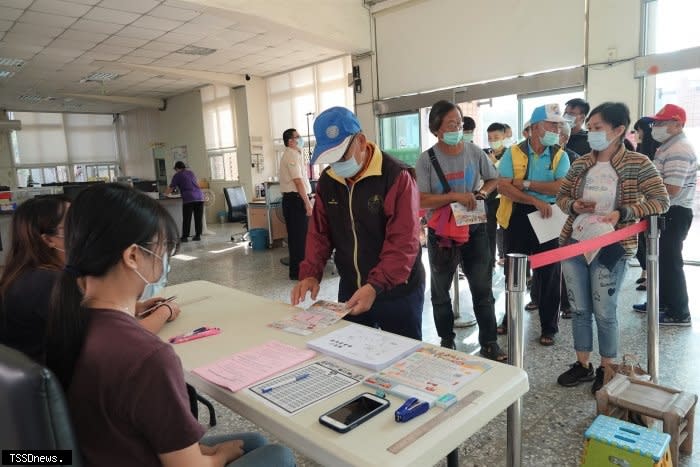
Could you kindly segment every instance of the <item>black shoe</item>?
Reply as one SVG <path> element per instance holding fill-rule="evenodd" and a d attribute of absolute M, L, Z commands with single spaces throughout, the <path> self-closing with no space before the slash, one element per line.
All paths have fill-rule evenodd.
<path fill-rule="evenodd" d="M 508 358 L 507 354 L 504 352 L 496 342 L 493 342 L 481 347 L 480 351 L 480 355 L 488 359 L 500 362 L 507 362 Z"/>
<path fill-rule="evenodd" d="M 188 242 L 188 237 L 181 237 L 180 241 L 181 243 L 185 243 Z"/>
<path fill-rule="evenodd" d="M 566 319 L 572 319 L 573 312 L 570 308 L 568 309 L 562 309 L 561 312 L 561 318 Z"/>
<path fill-rule="evenodd" d="M 572 365 L 571 368 L 559 376 L 557 380 L 558 384 L 567 387 L 572 387 L 584 382 L 588 382 L 594 380 L 594 371 L 591 363 L 589 363 L 587 369 L 578 361 Z"/>
<path fill-rule="evenodd" d="M 195 235 L 192 239 L 192 241 L 199 241 L 201 240 L 201 236 L 199 235 Z"/>
<path fill-rule="evenodd" d="M 456 350 L 456 345 L 454 339 L 455 338 L 442 338 L 441 340 L 440 347 Z"/>
<path fill-rule="evenodd" d="M 597 391 L 603 387 L 604 383 L 604 367 L 600 366 L 595 370 L 595 376 L 591 390 L 592 394 L 595 395 Z"/>

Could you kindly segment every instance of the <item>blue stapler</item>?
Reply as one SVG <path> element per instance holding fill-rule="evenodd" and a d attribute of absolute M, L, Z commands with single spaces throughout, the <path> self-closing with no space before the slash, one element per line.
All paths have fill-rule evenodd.
<path fill-rule="evenodd" d="M 428 411 L 431 405 L 426 401 L 422 401 L 414 397 L 411 397 L 400 407 L 395 412 L 395 418 L 396 422 L 406 422 Z"/>

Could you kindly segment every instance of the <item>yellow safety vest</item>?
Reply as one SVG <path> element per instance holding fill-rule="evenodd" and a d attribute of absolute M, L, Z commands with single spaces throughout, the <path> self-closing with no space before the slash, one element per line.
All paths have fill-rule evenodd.
<path fill-rule="evenodd" d="M 513 167 L 513 179 L 523 179 L 527 176 L 528 164 L 529 160 L 528 155 L 528 141 L 523 141 L 522 143 L 511 146 L 512 161 Z M 504 229 L 508 227 L 512 212 L 513 202 L 508 196 L 501 195 L 499 207 L 496 215 L 498 224 Z M 551 162 L 551 166 L 552 170 L 556 170 L 560 161 L 562 156 L 566 154 L 564 150 L 558 145 L 550 146 L 550 154 L 554 151 L 554 156 Z"/>

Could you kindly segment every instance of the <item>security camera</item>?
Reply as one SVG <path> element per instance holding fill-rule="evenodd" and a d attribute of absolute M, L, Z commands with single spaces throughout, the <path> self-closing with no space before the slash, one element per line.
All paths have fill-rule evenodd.
<path fill-rule="evenodd" d="M 245 79 L 246 81 L 250 81 L 251 80 L 251 76 L 249 74 L 245 74 Z"/>

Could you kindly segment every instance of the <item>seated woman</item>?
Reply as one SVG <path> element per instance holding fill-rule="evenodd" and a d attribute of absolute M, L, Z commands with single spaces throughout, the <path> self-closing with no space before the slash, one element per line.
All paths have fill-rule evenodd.
<path fill-rule="evenodd" d="M 128 465 L 155 466 L 294 465 L 294 457 L 289 449 L 276 445 L 267 445 L 265 439 L 256 434 L 201 439 L 204 430 L 190 412 L 181 363 L 171 346 L 140 326 L 134 317 L 137 299 L 150 285 L 162 282 L 175 249 L 178 233 L 174 221 L 156 201 L 128 187 L 114 184 L 102 184 L 88 188 L 77 197 L 65 219 L 66 267 L 54 292 L 47 339 L 47 362 L 65 389 L 71 416 L 81 450 L 87 465 L 114 466 Z"/>
<path fill-rule="evenodd" d="M 39 363 L 43 363 L 46 323 L 52 287 L 59 277 L 65 262 L 64 231 L 64 219 L 71 202 L 67 197 L 58 195 L 30 199 L 19 206 L 12 218 L 10 247 L 6 259 L 6 265 L 0 278 L 0 343 L 21 351 Z M 167 321 L 171 321 L 177 317 L 180 311 L 179 307 L 172 302 L 156 307 L 140 324 L 156 334 Z M 155 297 L 137 304 L 136 313 L 140 314 L 157 304 L 163 298 Z"/>

